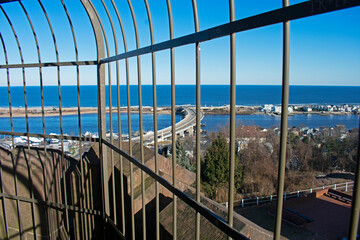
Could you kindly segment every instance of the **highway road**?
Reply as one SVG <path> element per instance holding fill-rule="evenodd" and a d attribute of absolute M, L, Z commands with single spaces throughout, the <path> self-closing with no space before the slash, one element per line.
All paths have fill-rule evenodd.
<path fill-rule="evenodd" d="M 176 133 L 176 134 L 181 133 L 195 126 L 196 124 L 196 113 L 195 109 L 192 108 L 182 107 L 183 110 L 182 113 L 185 117 L 175 125 Z M 172 132 L 172 128 L 170 125 L 169 127 L 159 130 L 158 131 L 158 138 L 161 139 L 165 139 L 171 137 Z M 143 141 L 146 142 L 153 142 L 154 140 L 154 132 L 150 131 L 152 132 L 149 132 L 143 136 Z M 140 136 L 139 136 L 132 139 L 133 142 L 139 142 L 140 140 Z M 204 114 L 201 110 L 200 115 L 200 116 L 201 121 L 204 117 Z"/>

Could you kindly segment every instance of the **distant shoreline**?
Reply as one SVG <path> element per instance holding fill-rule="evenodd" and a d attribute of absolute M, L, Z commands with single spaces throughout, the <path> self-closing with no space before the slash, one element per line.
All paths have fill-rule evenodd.
<path fill-rule="evenodd" d="M 280 114 L 262 112 L 258 111 L 259 106 L 244 106 L 236 105 L 236 115 L 273 115 L 275 116 Z M 205 115 L 226 115 L 230 114 L 229 106 L 221 106 L 219 107 L 201 107 L 201 109 Z M 288 115 L 303 114 L 314 114 L 326 116 L 335 115 L 349 115 L 355 113 L 347 112 L 322 112 L 318 111 L 308 112 L 298 111 L 294 111 Z M 44 113 L 45 117 L 59 116 L 59 107 L 44 107 Z M 42 117 L 42 112 L 41 107 L 28 107 L 28 117 Z M 62 116 L 73 115 L 78 115 L 78 107 L 63 107 L 62 110 Z M 25 117 L 25 107 L 13 107 L 12 110 L 12 117 Z M 81 107 L 81 115 L 86 114 L 96 114 L 98 110 L 97 107 Z M 171 114 L 171 107 L 157 107 L 157 114 Z M 0 109 L 0 118 L 6 118 L 10 117 L 8 108 L 2 107 Z M 142 110 L 143 110 L 143 114 L 153 114 L 153 108 L 148 106 L 144 106 Z M 130 113 L 138 113 L 138 106 L 130 107 Z M 120 107 L 120 113 L 127 113 L 127 107 Z M 112 110 L 113 113 L 117 113 L 117 107 L 113 107 Z M 107 107 L 107 113 L 109 113 L 109 107 Z"/>
<path fill-rule="evenodd" d="M 45 117 L 59 116 L 59 107 L 44 107 L 44 113 Z M 42 111 L 41 107 L 29 107 L 27 112 L 29 117 L 42 117 Z M 78 107 L 66 107 L 62 109 L 62 116 L 71 115 L 78 115 Z M 25 108 L 21 107 L 22 108 L 16 107 L 18 108 L 12 108 L 12 117 L 25 117 Z M 81 115 L 86 114 L 95 114 L 99 111 L 97 107 L 81 107 Z M 10 117 L 8 108 L 0 108 L 0 118 Z M 158 108 L 158 114 L 170 114 L 171 112 L 169 107 L 165 108 Z M 143 114 L 153 113 L 152 107 L 143 107 Z M 138 113 L 138 107 L 130 107 L 130 113 Z M 127 107 L 120 107 L 120 113 L 127 113 Z M 117 113 L 117 107 L 113 107 L 112 110 L 113 113 Z M 107 106 L 107 113 L 109 113 L 109 109 Z"/>

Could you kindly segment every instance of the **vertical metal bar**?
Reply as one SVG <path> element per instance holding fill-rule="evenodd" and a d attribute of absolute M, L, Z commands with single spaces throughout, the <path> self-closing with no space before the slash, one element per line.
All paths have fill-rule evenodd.
<path fill-rule="evenodd" d="M 44 105 L 43 87 L 42 68 L 43 67 L 39 67 L 40 86 L 41 94 L 41 102 L 42 116 L 42 120 L 43 134 L 45 134 L 45 124 Z M 29 23 L 32 30 L 34 39 L 36 44 L 38 58 L 38 62 L 41 63 L 41 58 L 39 45 L 36 33 L 35 34 L 35 30 L 29 16 L 24 6 L 21 2 L 19 2 L 23 10 L 27 17 Z M 44 137 L 44 146 L 46 152 L 46 140 Z M 43 7 L 41 3 L 39 2 L 42 7 Z M 47 18 L 46 11 L 45 13 L 45 14 Z M 44 8 L 43 10 L 45 11 Z M 54 38 L 54 35 L 53 36 Z"/>
<path fill-rule="evenodd" d="M 122 232 L 125 237 L 125 217 L 124 196 L 124 191 L 123 170 L 123 159 L 121 155 L 120 158 L 120 182 L 121 200 L 122 228 Z M 117 75 L 117 91 L 118 119 L 118 124 L 119 130 L 118 128 L 119 140 L 119 148 L 122 149 L 122 136 L 121 132 L 120 103 L 120 87 L 119 72 L 118 67 L 119 69 L 119 63 L 120 62 L 116 61 Z M 126 39 L 123 26 L 120 15 L 117 8 L 115 2 L 114 4 L 114 0 L 111 0 L 113 6 L 121 29 L 123 40 L 124 47 L 124 51 L 127 52 L 127 48 Z M 128 61 L 126 58 L 126 75 L 128 80 Z"/>
<path fill-rule="evenodd" d="M 18 37 L 10 19 L 0 4 L 0 9 L 1 9 L 9 24 L 12 30 L 18 49 L 21 61 L 21 64 L 24 64 L 24 61 L 21 47 L 19 41 Z M 19 200 L 16 200 L 17 211 L 18 219 L 18 223 L 19 229 L 20 239 L 23 239 L 23 233 L 21 219 L 20 207 Z M 13 151 L 11 156 L 14 169 L 14 177 L 15 193 L 16 197 L 18 194 L 18 181 L 16 168 L 16 164 L 13 157 L 14 151 Z M 22 74 L 23 82 L 25 79 L 25 71 L 23 67 L 22 69 Z M 27 108 L 25 108 L 25 115 L 27 118 Z M 10 130 L 13 131 L 13 130 L 14 129 Z"/>
<path fill-rule="evenodd" d="M 39 3 L 47 20 L 47 22 L 53 38 L 53 42 L 56 56 L 57 62 L 59 62 L 58 49 L 57 47 L 55 35 L 49 18 L 47 13 L 43 5 L 40 0 L 38 0 Z M 41 96 L 42 106 L 42 110 L 43 130 L 43 134 L 45 134 L 45 123 L 44 104 L 43 89 L 42 72 L 41 67 L 39 68 L 40 74 Z M 49 233 L 50 231 L 50 227 L 51 221 L 47 220 L 49 219 L 48 209 L 46 209 L 46 215 L 45 213 L 46 219 L 46 220 L 49 224 L 48 227 Z M 44 136 L 44 147 L 46 153 L 46 139 Z M 46 191 L 46 188 L 45 189 L 45 200 L 47 201 L 48 199 Z M 44 173 L 44 186 L 46 187 L 46 178 Z M 46 169 L 47 164 L 45 160 L 44 165 Z M 39 60 L 40 63 L 40 52 L 38 52 Z M 47 171 L 43 172 L 46 173 L 46 172 Z"/>
<path fill-rule="evenodd" d="M 130 109 L 131 105 L 130 100 L 130 87 L 129 66 L 129 62 L 127 57 L 125 60 L 126 85 L 127 105 L 128 128 L 128 134 L 129 154 L 132 155 L 132 147 L 131 126 L 131 114 Z M 133 165 L 134 164 L 130 163 L 130 190 L 131 212 L 131 234 L 133 239 L 135 239 L 135 227 L 134 210 L 134 206 L 133 181 Z M 123 232 L 125 236 L 125 217 L 124 196 L 124 192 L 123 183 L 124 185 L 123 176 L 123 169 L 122 162 L 123 164 L 122 158 L 120 159 L 121 163 L 120 173 L 121 177 L 120 179 L 121 183 L 121 187 L 122 195 L 121 193 L 122 203 Z M 122 21 L 116 5 L 113 0 L 111 0 L 117 16 L 118 22 L 119 22 L 123 39 L 124 51 L 127 52 L 127 45 L 125 33 Z"/>
<path fill-rule="evenodd" d="M 201 118 L 200 114 L 201 108 L 200 110 L 201 104 L 201 94 L 200 63 L 200 42 L 196 42 L 195 50 L 196 58 L 196 200 L 199 204 L 201 200 L 200 192 L 201 194 L 201 174 L 200 176 L 201 170 L 201 154 L 200 156 L 201 150 L 200 142 L 201 134 Z M 193 11 L 194 19 L 195 32 L 199 32 L 199 24 L 197 4 L 197 0 L 192 0 Z M 200 228 L 200 214 L 198 211 L 196 214 L 196 239 L 199 240 L 201 231 Z"/>
<path fill-rule="evenodd" d="M 281 233 L 282 210 L 283 206 L 284 183 L 285 175 L 286 150 L 287 138 L 288 112 L 289 90 L 289 55 L 290 47 L 289 43 L 290 33 L 290 21 L 283 22 L 283 53 L 282 90 L 282 104 L 281 121 L 280 144 L 280 155 L 278 173 L 277 201 L 276 214 L 275 218 L 276 218 L 274 234 L 274 239 L 280 239 Z M 289 4 L 289 0 L 283 0 L 283 7 L 287 7 Z"/>
<path fill-rule="evenodd" d="M 108 187 L 107 183 L 108 175 L 107 159 L 107 155 L 106 148 L 104 151 L 102 142 L 106 137 L 106 116 L 105 93 L 105 66 L 101 64 L 97 64 L 97 82 L 98 112 L 99 141 L 99 149 L 101 172 L 102 201 L 102 217 L 104 222 L 107 214 L 109 216 L 109 210 Z M 96 41 L 97 49 L 97 60 L 103 59 L 105 55 L 103 37 L 101 30 L 100 24 L 96 17 L 93 7 L 90 1 L 85 0 L 81 0 L 81 4 L 82 3 L 87 13 L 92 25 Z"/>
<path fill-rule="evenodd" d="M 82 154 L 82 142 L 81 138 L 80 138 L 79 143 L 79 160 L 81 177 L 80 182 L 81 188 L 81 199 L 82 207 L 86 207 L 85 192 L 84 171 L 83 161 Z M 76 65 L 77 81 L 77 90 L 78 112 L 78 120 L 79 134 L 79 138 L 82 134 L 81 120 L 81 116 L 80 89 L 80 82 L 79 65 Z M 72 21 L 65 5 L 63 0 L 61 0 L 62 5 L 67 17 L 71 30 L 74 44 L 74 48 L 75 52 L 76 62 L 78 61 L 78 50 L 76 38 Z M 88 224 L 86 214 L 82 214 L 83 218 L 85 239 L 88 239 Z"/>
<path fill-rule="evenodd" d="M 108 163 L 108 159 L 104 157 L 103 159 L 103 163 L 104 169 L 103 167 L 104 185 L 104 190 L 106 189 L 106 191 L 104 191 L 105 202 L 106 215 L 110 215 L 110 203 L 109 199 L 108 180 L 108 169 L 107 165 Z M 105 90 L 106 92 L 105 71 L 104 74 L 104 79 L 102 85 L 103 83 L 103 91 L 105 92 L 101 92 L 98 94 L 104 94 L 97 96 L 101 98 L 101 101 L 104 106 L 103 105 L 104 109 L 102 116 L 104 122 L 103 122 L 101 138 L 106 140 L 106 109 Z M 107 40 L 107 36 L 100 17 L 96 9 L 90 0 L 89 3 L 92 8 L 93 12 L 94 12 L 100 26 L 101 31 L 102 31 L 105 42 L 107 56 L 109 56 L 110 52 L 109 51 L 109 45 Z M 111 84 L 111 71 L 110 62 L 108 65 L 108 70 L 109 84 Z M 107 152 L 107 148 L 105 147 L 104 153 Z M 111 95 L 111 91 L 110 89 L 109 91 L 110 96 Z M 112 117 L 110 117 L 110 121 L 112 121 Z M 111 150 L 111 157 L 113 156 Z M 100 130 L 99 132 L 99 137 L 100 135 Z M 105 68 L 105 66 L 102 67 Z"/>
<path fill-rule="evenodd" d="M 87 176 L 85 181 L 84 182 L 85 194 L 89 197 L 85 198 L 86 204 L 86 206 L 90 209 L 92 209 L 91 203 L 92 197 L 92 190 L 90 185 L 91 177 L 91 169 L 89 169 L 89 162 L 86 162 L 86 168 L 84 168 L 84 173 Z M 90 240 L 92 237 L 92 232 L 93 226 L 92 221 L 93 217 L 92 215 L 88 215 L 87 217 L 88 231 L 88 235 Z M 84 161 L 85 163 L 85 158 Z"/>
<path fill-rule="evenodd" d="M 113 155 L 113 151 L 111 151 L 111 169 L 112 179 L 113 205 L 114 223 L 117 224 L 117 216 L 116 212 L 117 207 L 116 207 L 115 182 L 114 161 Z M 110 143 L 113 144 L 113 132 L 112 113 L 112 98 L 111 85 L 110 66 L 110 62 L 109 65 L 109 102 L 110 122 Z M 115 54 L 117 55 L 118 54 L 118 50 L 116 34 L 114 25 L 111 16 L 107 7 L 104 1 L 105 0 L 101 0 L 102 3 L 106 11 L 107 16 L 110 22 L 114 40 L 115 50 Z M 117 87 L 119 84 L 119 68 L 118 61 L 116 61 L 116 71 Z M 118 119 L 120 119 L 119 114 L 119 101 L 118 104 Z"/>
<path fill-rule="evenodd" d="M 137 64 L 138 84 L 139 106 L 139 121 L 140 143 L 140 155 L 141 163 L 145 165 L 144 159 L 143 138 L 143 122 L 142 101 L 142 97 L 141 68 L 141 64 L 140 55 L 138 55 L 137 58 Z M 143 235 L 143 239 L 146 240 L 146 214 L 145 193 L 145 180 L 144 173 L 145 172 L 141 171 L 141 178 L 142 200 L 142 215 Z M 136 42 L 136 48 L 138 49 L 140 48 L 139 41 L 139 37 L 136 19 L 135 13 L 132 5 L 131 0 L 127 0 L 131 13 L 135 32 Z"/>
<path fill-rule="evenodd" d="M 357 232 L 359 220 L 360 204 L 360 121 L 359 123 L 358 144 L 357 148 L 358 148 L 357 156 L 356 163 L 357 161 L 356 170 L 355 181 L 353 189 L 353 194 L 352 198 L 353 198 L 351 209 L 350 223 L 349 230 L 348 238 L 351 240 L 355 240 L 357 237 Z"/>
<path fill-rule="evenodd" d="M 12 111 L 11 96 L 10 79 L 9 68 L 6 68 L 7 83 L 8 93 L 9 111 L 10 123 L 10 127 L 12 133 L 13 131 L 13 120 Z M 8 58 L 6 49 L 4 41 L 1 33 L 0 32 L 0 37 L 2 44 L 3 49 L 5 58 L 5 63 L 8 64 Z M 11 138 L 12 144 L 12 150 L 15 148 L 14 143 L 14 137 L 12 134 Z"/>
<path fill-rule="evenodd" d="M 28 117 L 27 102 L 26 87 L 25 70 L 23 67 L 23 77 L 24 97 L 24 101 L 26 120 L 26 129 L 28 145 L 28 154 L 30 154 L 30 149 L 29 130 L 29 122 Z M 34 234 L 34 238 L 37 239 L 36 228 L 35 209 L 34 203 L 33 202 L 31 203 L 32 217 Z M 29 172 L 29 176 L 31 184 L 30 193 L 30 197 L 33 198 L 33 191 L 32 172 L 32 163 L 30 158 L 29 161 L 29 166 L 28 164 Z M 35 40 L 36 36 L 32 23 L 26 10 L 22 2 L 19 2 L 23 10 L 32 29 Z M 40 58 L 38 42 L 36 40 L 36 44 L 38 51 L 39 58 Z M 24 157 L 26 157 L 26 154 L 24 150 Z"/>
<path fill-rule="evenodd" d="M 172 158 L 173 166 L 172 164 L 173 170 L 173 185 L 176 186 L 176 130 L 175 123 L 176 125 L 175 114 L 175 67 L 174 48 L 170 49 L 171 72 L 171 109 L 172 143 Z M 177 238 L 177 198 L 174 193 L 173 196 L 173 239 L 176 240 Z M 169 22 L 169 26 L 170 40 L 174 39 L 173 22 L 171 4 L 170 0 L 167 0 L 167 6 Z"/>
<path fill-rule="evenodd" d="M 109 112 L 110 132 L 110 143 L 113 144 L 113 123 L 112 112 L 113 114 L 112 107 L 112 102 L 111 97 L 112 99 L 111 78 L 111 63 L 109 63 L 108 66 L 108 80 L 109 100 Z M 113 196 L 112 194 L 112 199 L 113 211 L 115 225 L 116 223 L 116 205 L 115 192 L 114 165 L 114 160 L 113 151 L 110 151 L 110 155 L 111 173 L 112 177 L 111 179 Z M 108 49 L 108 45 L 106 45 L 107 47 L 107 51 Z M 109 50 L 108 53 L 109 55 Z"/>
<path fill-rule="evenodd" d="M 69 215 L 67 207 L 67 192 L 66 173 L 65 175 L 66 169 L 66 163 L 64 155 L 64 141 L 65 140 L 61 139 L 61 161 L 60 161 L 62 172 L 62 177 L 64 192 L 63 192 L 65 208 L 65 218 L 66 228 L 68 235 L 70 232 L 69 219 Z M 59 110 L 60 130 L 60 135 L 62 136 L 64 135 L 63 130 L 62 108 L 61 85 L 60 68 L 61 67 L 57 66 L 57 70 L 58 90 Z M 59 62 L 59 58 L 56 41 L 55 36 L 52 30 L 52 28 L 49 21 L 49 25 L 52 32 L 55 50 L 56 54 L 56 58 L 57 62 Z"/>
<path fill-rule="evenodd" d="M 230 149 L 229 172 L 229 194 L 228 199 L 229 197 L 228 220 L 229 224 L 232 228 L 233 224 L 234 196 L 234 186 L 235 164 L 235 117 L 236 111 L 235 107 L 236 103 L 236 49 L 236 42 L 235 33 L 230 35 Z M 229 0 L 230 23 L 231 22 L 235 21 L 235 13 L 234 0 Z M 232 239 L 229 236 L 228 239 Z"/>
<path fill-rule="evenodd" d="M 152 59 L 152 70 L 153 104 L 153 109 L 154 131 L 154 151 L 155 169 L 155 173 L 159 175 L 158 153 L 157 154 L 158 144 L 158 140 L 157 135 L 158 137 L 157 115 L 157 103 L 156 80 L 156 63 L 155 54 L 153 51 L 151 55 Z M 155 185 L 155 217 L 156 239 L 159 240 L 160 238 L 160 223 L 159 225 L 160 219 L 159 214 L 160 210 L 159 205 L 159 184 L 156 180 Z M 144 0 L 147 12 L 148 17 L 150 34 L 151 44 L 152 46 L 154 43 L 154 37 L 153 26 L 150 8 L 147 0 Z"/>
<path fill-rule="evenodd" d="M 6 206 L 5 201 L 6 201 L 5 197 L 2 197 L 1 201 L 2 201 L 3 216 L 5 228 L 6 235 L 6 239 L 9 239 L 8 225 L 6 213 Z M 2 176 L 2 161 L 1 152 L 0 155 L 0 188 L 0 193 L 5 193 L 4 190 L 4 182 Z M 1 40 L 3 40 L 1 34 L 0 35 Z M 3 44 L 3 41 L 2 42 Z"/>
<path fill-rule="evenodd" d="M 8 68 L 6 69 L 7 79 L 8 94 L 9 108 L 10 120 L 11 132 L 13 132 L 12 112 L 11 103 L 10 81 L 9 73 L 9 70 Z M 6 210 L 5 198 L 2 198 L 2 204 L 4 221 L 6 234 L 7 239 L 9 239 L 8 225 L 7 221 Z M 0 38 L 2 45 L 5 58 L 5 63 L 8 64 L 8 60 L 7 53 L 4 41 L 1 32 L 0 34 Z M 2 165 L 1 161 L 2 157 L 0 157 L 0 177 L 1 193 L 4 193 L 4 182 L 2 178 Z M 14 138 L 15 137 L 11 136 L 12 140 L 12 151 L 13 153 L 14 145 Z"/>
<path fill-rule="evenodd" d="M 41 98 L 42 119 L 42 123 L 43 133 L 45 136 L 45 122 L 44 103 L 43 86 L 42 67 L 39 67 L 40 86 Z M 37 48 L 38 62 L 41 63 L 41 58 L 39 45 L 36 33 L 35 32 L 34 28 L 29 16 L 22 3 L 20 3 L 27 17 L 29 23 L 31 27 L 36 45 Z M 44 146 L 46 152 L 46 139 L 44 136 Z M 45 13 L 46 17 L 48 16 Z M 41 4 L 40 1 L 39 3 Z M 45 11 L 44 8 L 43 10 Z"/>
<path fill-rule="evenodd" d="M 128 124 L 128 130 L 129 142 L 128 140 L 129 146 L 129 153 L 131 157 L 132 155 L 132 146 L 131 123 L 131 119 L 130 106 L 131 108 L 130 101 L 130 80 L 129 75 L 128 60 L 126 57 L 126 75 L 127 95 L 127 104 Z M 135 239 L 135 230 L 134 201 L 134 196 L 133 177 L 133 165 L 134 164 L 130 163 L 130 189 L 131 209 L 131 228 L 132 234 L 131 232 L 132 239 Z"/>

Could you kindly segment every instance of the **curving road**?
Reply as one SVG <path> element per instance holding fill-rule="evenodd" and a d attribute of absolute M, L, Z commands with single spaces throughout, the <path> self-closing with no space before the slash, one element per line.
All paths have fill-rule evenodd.
<path fill-rule="evenodd" d="M 183 111 L 182 112 L 185 117 L 175 125 L 176 133 L 176 134 L 181 133 L 182 133 L 196 125 L 196 113 L 195 109 L 191 108 L 182 107 Z M 169 127 L 159 130 L 158 131 L 158 138 L 165 139 L 171 137 L 172 133 L 172 128 L 170 125 Z M 154 141 L 154 132 L 148 132 L 147 134 L 143 136 L 143 142 L 147 141 L 152 142 Z M 140 136 L 132 139 L 133 142 L 139 142 L 140 140 Z M 200 115 L 200 120 L 204 119 L 204 114 L 201 110 Z"/>

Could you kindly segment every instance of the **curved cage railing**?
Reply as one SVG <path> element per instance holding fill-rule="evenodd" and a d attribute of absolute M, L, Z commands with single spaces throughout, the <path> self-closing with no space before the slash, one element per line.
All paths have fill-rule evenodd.
<path fill-rule="evenodd" d="M 225 237 L 237 239 L 246 239 L 254 236 L 244 228 L 238 228 L 234 221 L 234 209 L 236 82 L 236 44 L 235 37 L 237 33 L 277 24 L 283 24 L 282 95 L 281 128 L 277 196 L 285 196 L 284 189 L 289 91 L 289 81 L 290 21 L 358 6 L 360 0 L 313 0 L 291 5 L 285 0 L 282 8 L 236 20 L 234 1 L 229 0 L 229 19 L 227 23 L 200 31 L 197 0 L 191 0 L 194 28 L 191 34 L 175 37 L 171 1 L 167 0 L 165 11 L 168 17 L 169 37 L 164 41 L 155 43 L 151 4 L 146 0 L 141 4 L 146 14 L 150 43 L 143 47 L 137 23 L 137 13 L 130 0 L 120 2 L 116 0 L 89 0 L 48 2 L 44 0 L 24 1 L 0 0 L 1 25 L 0 34 L 2 55 L 0 70 L 5 72 L 1 81 L 7 85 L 9 130 L 0 129 L 0 134 L 9 137 L 7 148 L 2 146 L 0 151 L 1 221 L 0 237 L 25 239 L 32 238 L 75 238 L 82 239 L 99 238 L 160 239 L 164 230 L 161 226 L 162 194 L 165 190 L 171 193 L 172 210 L 171 237 L 177 240 L 179 207 L 184 203 L 192 210 L 195 228 L 194 235 L 197 240 L 202 237 L 201 222 L 206 219 Z M 158 136 L 156 52 L 169 51 L 170 80 L 171 84 L 171 148 L 176 149 L 176 100 L 175 49 L 187 45 L 195 45 L 196 121 L 190 126 L 196 129 L 196 176 L 194 192 L 189 195 L 181 190 L 182 183 L 178 178 L 176 160 L 171 162 L 171 178 L 160 173 L 160 158 L 155 150 L 153 166 L 146 166 L 143 128 L 142 57 L 150 53 L 154 131 L 154 136 Z M 200 160 L 201 108 L 200 44 L 222 37 L 229 37 L 230 75 L 230 122 L 229 197 L 225 216 L 220 216 L 206 206 L 201 199 Z M 88 83 L 82 77 L 82 72 L 90 69 L 96 76 L 97 120 L 98 136 L 85 135 L 82 125 L 82 115 L 86 109 L 81 103 L 82 85 Z M 72 85 L 76 85 L 76 91 L 72 97 L 77 99 L 75 110 L 78 134 L 66 135 L 64 131 L 63 83 L 70 76 L 63 72 L 73 71 Z M 15 131 L 14 114 L 17 109 L 12 105 L 14 76 L 20 77 L 24 103 L 25 131 Z M 360 204 L 359 173 L 359 153 L 354 187 L 349 239 L 356 239 Z M 131 77 L 136 79 L 138 101 L 139 143 L 132 138 L 133 106 L 130 101 Z M 46 73 L 47 69 L 54 70 L 57 89 L 56 103 L 48 103 L 44 87 L 49 79 Z M 29 79 L 35 78 L 40 82 L 38 88 L 41 106 L 38 111 L 29 107 Z M 277 201 L 275 217 L 274 239 L 280 239 L 283 202 L 284 197 L 279 197 Z M 32 132 L 29 122 L 30 115 L 34 110 L 41 118 L 41 131 Z M 59 134 L 50 134 L 47 125 L 47 116 L 57 116 L 59 121 Z M 121 104 L 126 106 L 128 136 L 123 138 L 120 112 L 124 109 Z M 135 56 L 137 75 L 132 77 L 129 65 Z M 63 52 L 73 52 L 73 60 L 61 61 Z M 125 97 L 121 98 L 121 76 L 126 84 Z M 120 10 L 126 10 L 131 19 L 124 22 Z M 147 184 L 154 181 L 154 193 L 149 193 Z M 116 103 L 112 102 L 113 98 L 112 86 L 116 86 Z M 69 142 L 77 146 L 75 152 L 70 153 Z M 54 61 L 45 61 L 48 57 L 48 51 L 53 53 Z M 158 147 L 158 137 L 153 137 L 153 149 Z M 117 114 L 117 130 L 114 126 L 113 111 Z M 149 210 L 150 197 L 156 206 Z M 79 59 L 92 54 L 94 58 L 85 60 Z M 268 232 L 262 232 L 264 238 L 271 238 Z M 50 35 L 47 42 L 41 37 L 46 34 Z M 41 9 L 37 12 L 41 17 L 34 15 L 34 8 Z M 141 192 L 141 205 L 136 201 Z M 58 22 L 62 22 L 63 29 L 59 29 Z M 24 61 L 30 56 L 33 61 Z M 171 158 L 176 159 L 176 150 Z M 21 39 L 25 35 L 32 39 Z M 88 50 L 82 46 L 93 46 Z M 86 45 L 82 35 L 86 35 Z M 60 44 L 66 40 L 66 46 Z M 119 101 L 125 99 L 126 104 Z M 132 50 L 128 45 L 135 46 Z"/>

